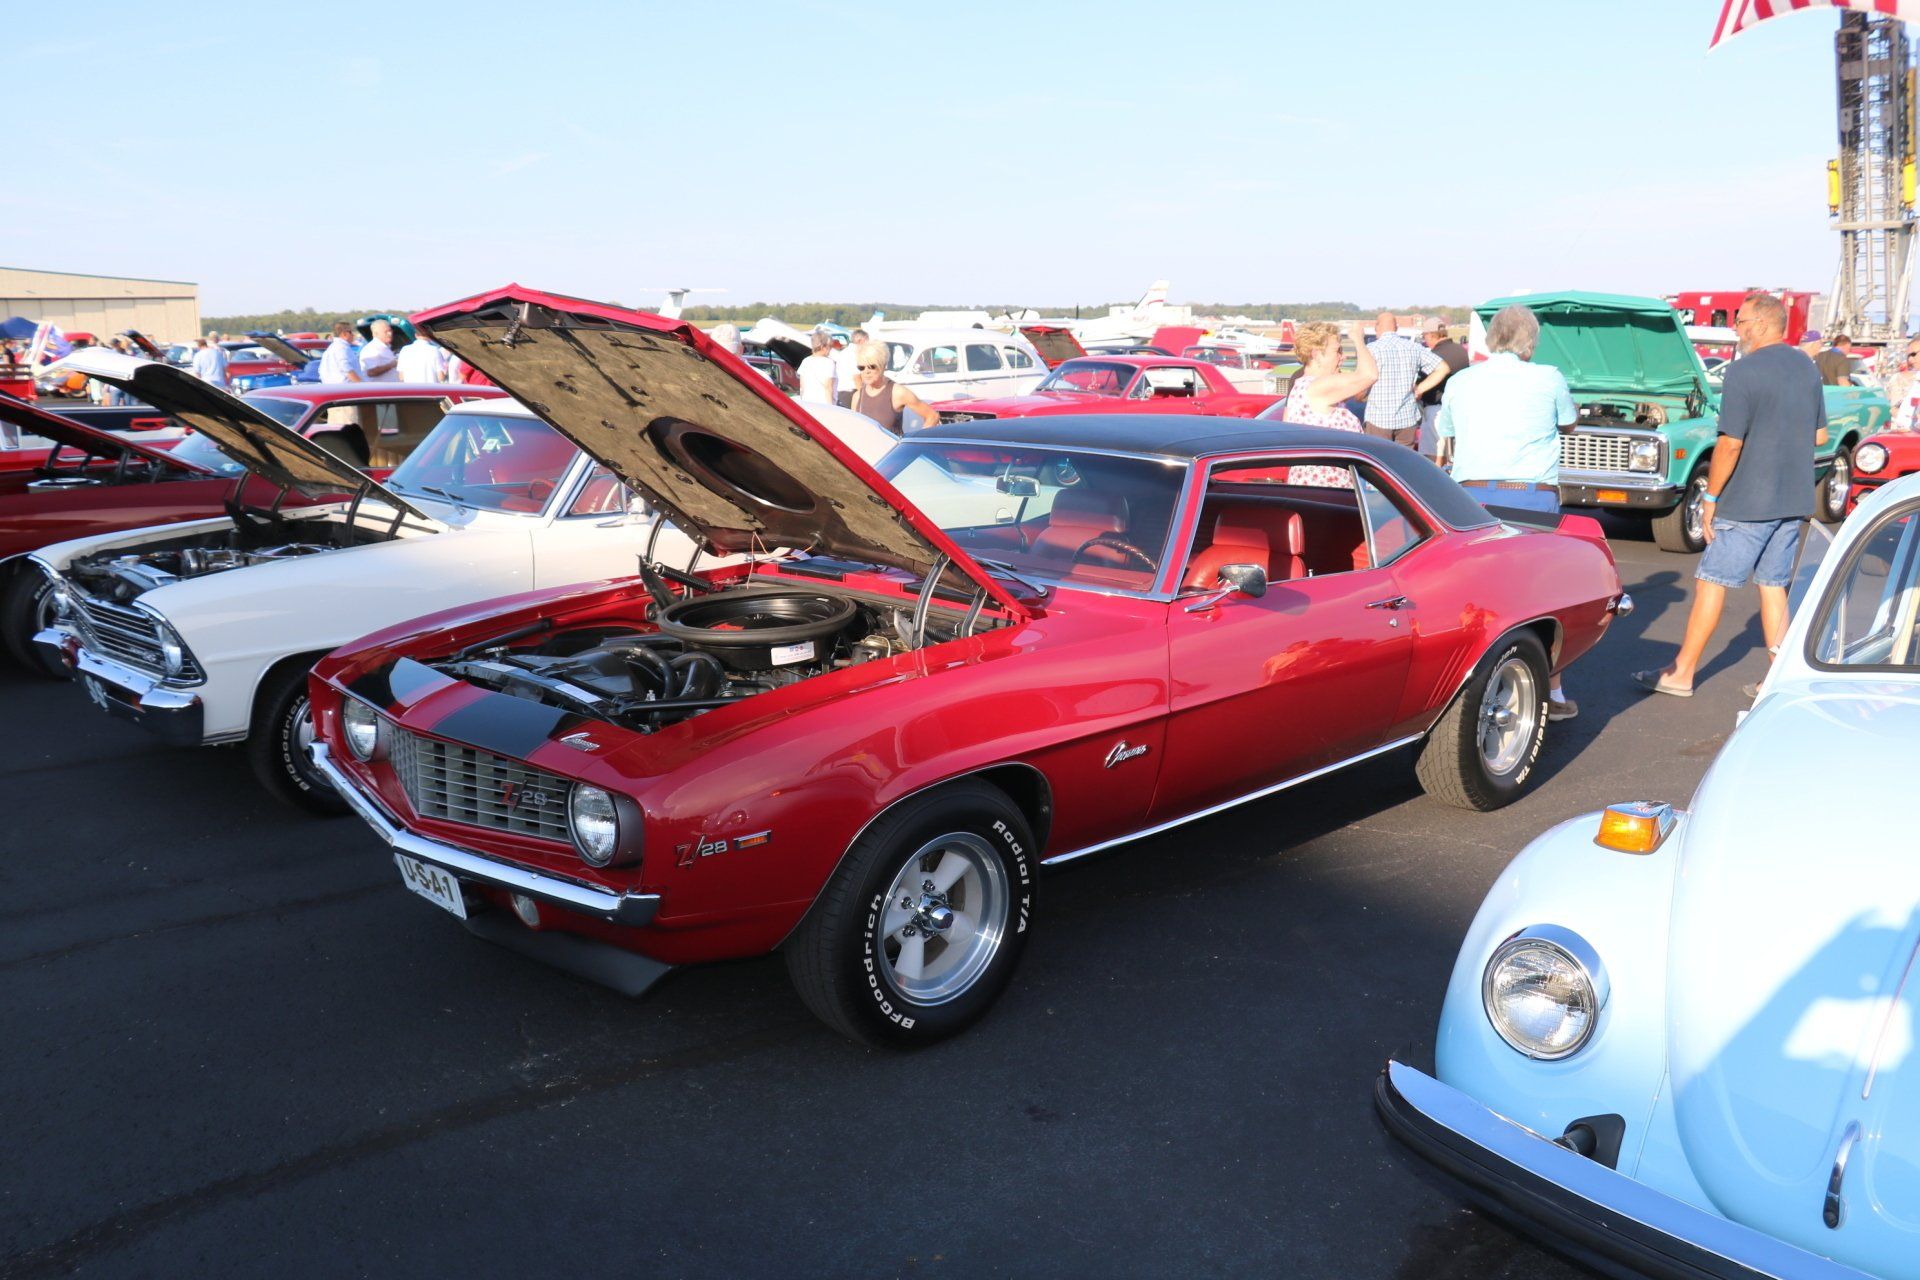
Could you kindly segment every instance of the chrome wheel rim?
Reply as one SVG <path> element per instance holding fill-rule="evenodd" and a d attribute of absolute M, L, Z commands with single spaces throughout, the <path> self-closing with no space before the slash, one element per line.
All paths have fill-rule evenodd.
<path fill-rule="evenodd" d="M 879 965 L 892 988 L 910 1002 L 929 1006 L 954 999 L 970 988 L 990 965 L 1004 937 L 1010 899 L 1004 866 L 989 842 L 972 832 L 953 832 L 931 839 L 907 858 L 891 884 L 874 931 Z"/>
<path fill-rule="evenodd" d="M 1491 675 L 1482 698 L 1478 723 L 1478 746 L 1484 764 L 1491 774 L 1500 775 L 1513 771 L 1525 756 L 1537 725 L 1539 710 L 1536 678 L 1532 666 L 1516 656 L 1505 658 Z"/>
<path fill-rule="evenodd" d="M 1827 514 L 1837 517 L 1843 514 L 1847 492 L 1850 486 L 1850 460 L 1845 451 L 1836 452 L 1833 468 L 1829 477 L 1826 498 Z"/>
<path fill-rule="evenodd" d="M 294 756 L 292 767 L 299 777 L 313 787 L 323 790 L 332 790 L 331 783 L 312 766 L 311 748 L 316 739 L 310 700 L 303 696 L 293 706 L 291 716 L 292 722 L 289 736 Z"/>
<path fill-rule="evenodd" d="M 1696 544 L 1703 544 L 1705 539 L 1706 481 L 1703 477 L 1689 486 L 1687 498 L 1686 529 L 1689 540 Z"/>

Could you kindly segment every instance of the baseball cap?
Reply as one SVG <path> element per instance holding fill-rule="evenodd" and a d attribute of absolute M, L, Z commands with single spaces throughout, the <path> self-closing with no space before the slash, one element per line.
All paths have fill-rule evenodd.
<path fill-rule="evenodd" d="M 1424 323 L 1423 332 L 1447 333 L 1449 329 L 1448 323 L 1443 317 L 1434 316 L 1428 318 Z"/>
<path fill-rule="evenodd" d="M 1823 340 L 1823 334 L 1818 330 L 1811 329 L 1804 332 L 1800 341 L 1803 343 Z"/>

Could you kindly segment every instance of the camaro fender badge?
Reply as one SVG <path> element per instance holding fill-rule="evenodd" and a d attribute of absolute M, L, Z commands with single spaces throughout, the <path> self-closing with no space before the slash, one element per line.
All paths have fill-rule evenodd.
<path fill-rule="evenodd" d="M 691 843 L 683 843 L 676 846 L 677 865 L 684 868 L 693 865 L 696 860 L 735 850 L 742 850 L 760 847 L 771 842 L 771 829 L 736 837 L 711 840 L 701 838 Z"/>
<path fill-rule="evenodd" d="M 580 731 L 564 736 L 558 740 L 561 744 L 585 752 L 591 752 L 599 749 L 600 744 L 596 741 L 585 731 Z"/>
<path fill-rule="evenodd" d="M 1147 754 L 1150 748 L 1146 745 L 1129 745 L 1124 739 L 1114 745 L 1105 757 L 1104 767 L 1110 769 L 1127 760 L 1133 759 Z"/>

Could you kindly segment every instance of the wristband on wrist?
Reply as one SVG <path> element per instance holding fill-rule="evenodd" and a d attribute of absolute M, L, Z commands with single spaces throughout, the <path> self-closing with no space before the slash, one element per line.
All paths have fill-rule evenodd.
<path fill-rule="evenodd" d="M 1703 495 L 1703 500 L 1708 503 L 1717 503 L 1720 496 L 1709 493 Z"/>

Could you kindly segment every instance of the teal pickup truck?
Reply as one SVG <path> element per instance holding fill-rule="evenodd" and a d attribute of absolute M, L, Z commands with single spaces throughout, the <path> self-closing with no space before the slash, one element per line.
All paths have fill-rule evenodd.
<path fill-rule="evenodd" d="M 1668 551 L 1697 552 L 1703 548 L 1704 496 L 1709 459 L 1716 440 L 1721 383 L 1704 369 L 1677 314 L 1660 299 L 1578 292 L 1495 298 L 1475 308 L 1483 324 L 1505 305 L 1522 304 L 1533 310 L 1542 325 L 1534 362 L 1553 365 L 1564 373 L 1580 413 L 1576 430 L 1561 437 L 1560 496 L 1563 506 L 1633 510 L 1651 515 L 1656 543 Z M 1877 388 L 1862 386 L 1825 387 L 1829 432 L 1827 444 L 1816 450 L 1816 466 L 1808 481 L 1816 487 L 1816 515 L 1825 522 L 1838 522 L 1845 513 L 1853 446 L 1889 421 L 1889 404 Z"/>

